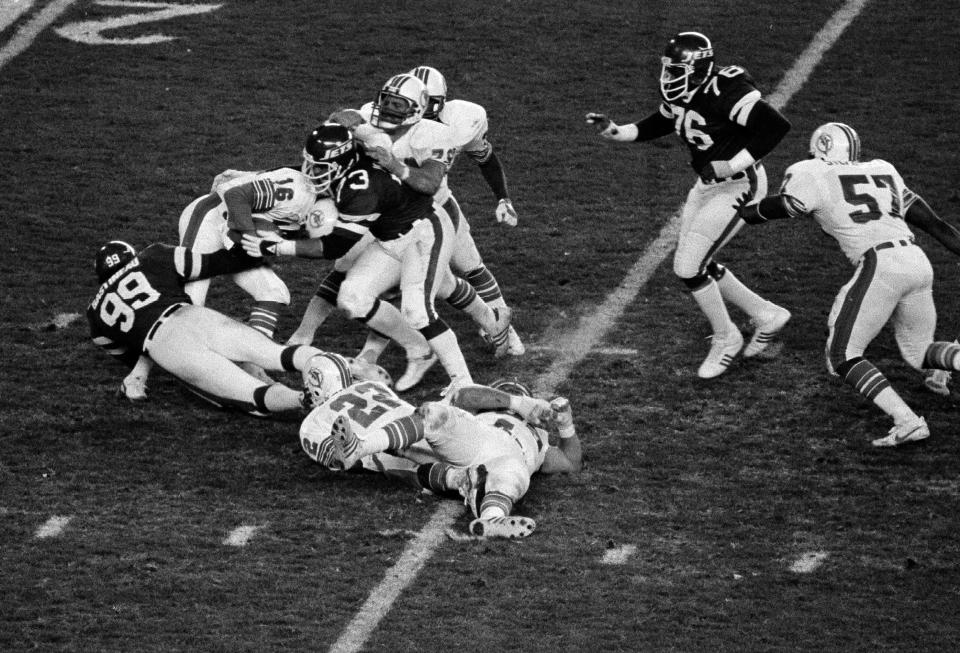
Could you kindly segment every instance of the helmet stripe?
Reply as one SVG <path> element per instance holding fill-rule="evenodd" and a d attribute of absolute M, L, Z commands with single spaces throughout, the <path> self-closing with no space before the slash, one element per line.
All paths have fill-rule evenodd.
<path fill-rule="evenodd" d="M 321 356 L 331 361 L 337 369 L 343 387 L 345 388 L 352 384 L 352 375 L 347 364 L 345 359 L 341 356 L 337 354 L 327 353 L 323 353 Z"/>
<path fill-rule="evenodd" d="M 853 129 L 847 125 L 842 123 L 835 123 L 844 133 L 848 139 L 849 147 L 849 153 L 850 161 L 859 161 L 860 149 L 859 137 Z"/>

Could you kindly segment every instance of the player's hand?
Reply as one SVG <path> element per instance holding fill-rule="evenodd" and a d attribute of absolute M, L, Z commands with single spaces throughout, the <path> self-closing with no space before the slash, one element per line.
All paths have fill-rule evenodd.
<path fill-rule="evenodd" d="M 278 236 L 272 235 L 265 237 L 261 237 L 256 235 L 245 233 L 242 237 L 241 243 L 245 252 L 251 257 L 258 258 L 273 256 L 277 256 L 277 248 L 282 239 Z"/>
<path fill-rule="evenodd" d="M 586 114 L 586 123 L 592 125 L 596 126 L 599 132 L 605 132 L 611 124 L 611 122 L 605 114 L 591 112 Z"/>
<path fill-rule="evenodd" d="M 350 129 L 354 129 L 359 125 L 364 123 L 365 121 L 359 112 L 353 109 L 342 109 L 334 112 L 327 118 L 328 122 L 334 122 L 342 125 Z"/>
<path fill-rule="evenodd" d="M 504 223 L 508 226 L 513 227 L 517 225 L 518 221 L 518 215 L 509 198 L 505 198 L 500 200 L 495 210 L 495 215 L 498 223 Z"/>

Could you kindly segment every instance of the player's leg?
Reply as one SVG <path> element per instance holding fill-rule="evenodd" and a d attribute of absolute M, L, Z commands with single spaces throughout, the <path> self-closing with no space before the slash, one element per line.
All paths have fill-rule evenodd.
<path fill-rule="evenodd" d="M 511 323 L 512 311 L 507 314 L 509 310 L 497 280 L 485 264 L 474 241 L 469 224 L 454 197 L 451 196 L 444 206 L 456 226 L 456 243 L 451 256 L 451 267 L 457 276 L 461 277 L 474 289 L 481 300 L 495 311 L 500 321 L 508 324 L 506 353 L 517 356 L 525 354 L 525 346 Z M 481 326 L 483 335 L 488 336 L 491 332 Z"/>
<path fill-rule="evenodd" d="M 305 311 L 297 328 L 288 340 L 286 344 L 312 344 L 318 329 L 333 312 L 337 306 L 337 299 L 341 285 L 346 277 L 347 273 L 361 253 L 375 238 L 368 232 L 343 256 L 334 262 L 333 267 L 321 282 L 315 294 L 311 299 Z"/>
<path fill-rule="evenodd" d="M 156 363 L 213 402 L 222 405 L 234 407 L 256 415 L 299 409 L 304 406 L 303 390 L 295 390 L 278 383 L 266 384 L 245 372 L 227 356 L 241 355 L 246 348 L 237 344 L 238 339 L 250 339 L 264 343 L 266 347 L 284 349 L 255 330 L 202 307 L 186 306 L 169 317 L 157 330 L 147 346 L 150 354 Z M 214 342 L 227 351 L 223 353 L 209 346 Z M 271 359 L 264 355 L 257 362 L 269 364 Z M 308 352 L 299 353 L 305 362 Z M 224 319 L 214 319 L 215 315 Z"/>
<path fill-rule="evenodd" d="M 421 332 L 449 375 L 452 383 L 473 382 L 455 334 L 436 312 L 435 299 L 445 276 L 449 274 L 449 264 L 455 235 L 453 225 L 447 212 L 435 205 L 435 211 L 429 220 L 423 220 L 396 245 L 401 263 L 400 287 L 401 291 L 401 311 L 408 324 Z"/>
<path fill-rule="evenodd" d="M 930 436 L 925 421 L 913 411 L 891 385 L 889 381 L 864 355 L 865 350 L 893 314 L 905 289 L 886 263 L 880 264 L 876 251 L 868 250 L 850 281 L 842 287 L 835 300 L 828 321 L 829 333 L 826 348 L 828 369 L 866 398 L 871 401 L 893 419 L 894 426 L 886 437 L 874 440 L 875 446 L 890 446 L 909 441 L 923 439 Z"/>
<path fill-rule="evenodd" d="M 528 470 L 518 455 L 510 455 L 492 459 L 480 465 L 467 468 L 460 489 L 461 494 L 475 516 L 469 527 L 471 533 L 479 537 L 521 538 L 529 535 L 536 529 L 536 522 L 530 518 L 511 515 L 515 502 L 522 498 L 529 487 L 530 478 Z"/>
<path fill-rule="evenodd" d="M 495 356 L 499 358 L 510 353 L 510 343 L 509 336 L 512 313 L 511 309 L 504 307 L 495 310 L 482 300 L 474 288 L 463 279 L 450 274 L 445 276 L 437 296 L 446 300 L 452 307 L 469 315 L 474 322 L 480 326 L 485 335 L 488 342 L 492 345 Z"/>

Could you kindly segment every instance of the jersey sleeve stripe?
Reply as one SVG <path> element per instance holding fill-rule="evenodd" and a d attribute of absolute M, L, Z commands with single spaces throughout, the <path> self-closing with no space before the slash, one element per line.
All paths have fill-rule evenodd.
<path fill-rule="evenodd" d="M 275 200 L 275 190 L 273 184 L 267 180 L 257 180 L 253 182 L 254 198 L 253 204 L 251 208 L 252 212 L 263 212 L 273 207 Z"/>
<path fill-rule="evenodd" d="M 753 90 L 742 97 L 733 107 L 729 115 L 729 120 L 745 127 L 753 106 L 760 100 L 761 94 L 759 90 Z"/>

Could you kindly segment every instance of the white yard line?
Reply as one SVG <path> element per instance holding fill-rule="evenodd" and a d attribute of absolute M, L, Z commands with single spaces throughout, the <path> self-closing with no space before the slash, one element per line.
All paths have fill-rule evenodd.
<path fill-rule="evenodd" d="M 42 525 L 35 531 L 35 537 L 39 539 L 45 539 L 59 536 L 71 521 L 71 517 L 59 516 L 52 516 Z"/>
<path fill-rule="evenodd" d="M 549 394 L 569 377 L 570 373 L 603 339 L 649 280 L 652 274 L 673 250 L 679 226 L 679 211 L 663 228 L 658 236 L 600 308 L 581 320 L 579 328 L 572 332 L 561 333 L 556 342 L 560 357 L 533 384 L 539 393 Z M 397 564 L 387 572 L 384 581 L 373 591 L 365 604 L 330 650 L 342 653 L 359 651 L 405 587 L 413 581 L 415 576 L 443 540 L 444 531 L 451 526 L 460 513 L 460 507 L 446 502 L 438 510 L 419 536 L 408 545 Z M 777 108 L 783 108 L 807 80 L 823 56 L 836 42 L 843 32 L 870 0 L 848 0 L 814 37 L 811 43 L 785 75 L 768 99 Z"/>
<path fill-rule="evenodd" d="M 73 4 L 78 0 L 54 0 L 37 13 L 32 19 L 18 29 L 11 39 L 0 50 L 0 69 L 11 60 L 28 48 L 40 33 L 56 20 Z"/>
<path fill-rule="evenodd" d="M 815 552 L 809 552 L 804 554 L 791 564 L 790 570 L 795 573 L 811 573 L 821 566 L 828 556 L 828 552 L 819 551 Z"/>
<path fill-rule="evenodd" d="M 34 3 L 34 0 L 2 0 L 0 3 L 0 33 L 16 21 L 16 20 L 30 9 Z"/>
<path fill-rule="evenodd" d="M 615 548 L 607 549 L 600 560 L 601 564 L 614 565 L 622 565 L 626 563 L 627 559 L 635 553 L 637 548 L 636 545 L 624 545 Z"/>
<path fill-rule="evenodd" d="M 233 529 L 223 541 L 223 545 L 238 547 L 246 546 L 256 533 L 259 527 L 248 525 L 244 525 Z"/>

